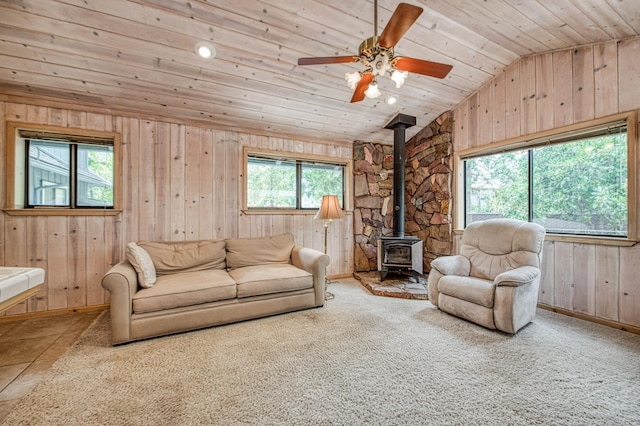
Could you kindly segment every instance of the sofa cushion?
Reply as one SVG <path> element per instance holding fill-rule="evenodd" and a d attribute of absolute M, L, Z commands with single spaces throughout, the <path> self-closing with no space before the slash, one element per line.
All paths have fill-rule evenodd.
<path fill-rule="evenodd" d="M 292 233 L 286 233 L 274 236 L 259 238 L 248 238 L 226 239 L 226 245 L 227 255 L 226 262 L 228 269 L 235 269 L 249 266 L 280 263 L 290 263 L 291 252 L 294 246 L 294 238 Z"/>
<path fill-rule="evenodd" d="M 495 287 L 493 281 L 473 277 L 455 276 L 443 276 L 438 283 L 438 288 L 439 292 L 453 297 L 471 302 L 488 308 L 492 308 L 494 304 Z"/>
<path fill-rule="evenodd" d="M 152 260 L 148 252 L 133 242 L 129 242 L 126 247 L 126 258 L 136 271 L 138 278 L 139 285 L 144 288 L 150 288 L 156 283 L 156 271 Z"/>
<path fill-rule="evenodd" d="M 254 296 L 298 290 L 308 289 L 313 287 L 313 274 L 289 264 L 269 264 L 244 267 L 230 271 L 229 275 L 236 281 L 238 298 Z"/>
<path fill-rule="evenodd" d="M 148 252 L 154 264 L 157 275 L 164 275 L 179 272 L 183 272 L 196 271 L 210 269 L 225 269 L 225 240 L 203 240 L 201 241 L 167 242 L 159 242 L 139 241 L 137 244 Z"/>
<path fill-rule="evenodd" d="M 151 312 L 235 298 L 236 294 L 236 284 L 226 271 L 217 269 L 159 276 L 154 287 L 139 290 L 133 297 L 133 313 Z"/>

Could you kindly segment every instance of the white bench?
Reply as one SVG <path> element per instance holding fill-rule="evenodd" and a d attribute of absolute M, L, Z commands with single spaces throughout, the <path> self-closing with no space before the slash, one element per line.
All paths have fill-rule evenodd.
<path fill-rule="evenodd" d="M 37 294 L 45 278 L 45 271 L 40 268 L 8 267 L 0 267 L 0 313 L 1 313 Z"/>

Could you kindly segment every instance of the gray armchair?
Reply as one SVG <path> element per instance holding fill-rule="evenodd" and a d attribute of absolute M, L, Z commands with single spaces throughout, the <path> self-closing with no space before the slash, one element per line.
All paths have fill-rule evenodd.
<path fill-rule="evenodd" d="M 541 263 L 545 230 L 538 224 L 509 219 L 491 219 L 484 221 L 470 223 L 464 231 L 459 255 L 441 257 L 432 261 L 428 281 L 429 300 L 443 311 L 491 329 L 496 329 L 513 334 L 535 318 L 541 272 Z"/>

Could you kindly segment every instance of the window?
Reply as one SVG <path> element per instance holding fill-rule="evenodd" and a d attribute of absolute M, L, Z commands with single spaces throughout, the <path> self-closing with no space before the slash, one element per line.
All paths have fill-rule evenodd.
<path fill-rule="evenodd" d="M 535 222 L 543 225 L 549 233 L 606 237 L 629 237 L 629 186 L 627 120 L 610 123 L 528 142 L 526 148 L 506 149 L 501 152 L 483 156 L 471 156 L 463 160 L 464 170 L 464 210 L 465 224 L 490 218 L 505 217 Z"/>
<path fill-rule="evenodd" d="M 108 211 L 118 212 L 119 165 L 117 161 L 119 148 L 119 139 L 116 134 L 48 126 L 40 126 L 23 123 L 8 123 L 7 127 L 7 196 L 5 211 L 11 214 L 89 214 L 93 211 L 104 213 Z"/>
<path fill-rule="evenodd" d="M 248 210 L 315 210 L 319 208 L 323 195 L 330 194 L 337 195 L 343 208 L 344 206 L 347 163 L 316 158 L 304 158 L 276 157 L 277 153 L 246 153 L 246 196 L 245 205 Z"/>
<path fill-rule="evenodd" d="M 295 209 L 297 204 L 297 165 L 296 161 L 278 160 L 250 156 L 248 159 L 247 172 L 247 204 L 248 208 L 282 208 Z"/>
<path fill-rule="evenodd" d="M 113 146 L 104 146 L 32 139 L 26 139 L 27 159 L 25 189 L 26 187 L 26 208 L 45 207 L 90 208 L 94 207 L 107 208 L 113 208 L 113 193 L 114 169 Z"/>

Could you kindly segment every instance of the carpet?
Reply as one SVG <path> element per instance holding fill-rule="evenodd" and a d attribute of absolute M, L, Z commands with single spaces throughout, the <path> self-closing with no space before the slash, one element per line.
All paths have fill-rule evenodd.
<path fill-rule="evenodd" d="M 319 308 L 111 347 L 108 315 L 103 313 L 64 356 L 55 363 L 40 384 L 10 412 L 3 423 L 10 425 L 324 425 L 514 424 L 621 425 L 640 424 L 640 336 L 539 309 L 537 319 L 514 336 L 488 330 L 437 310 L 428 301 L 387 298 L 371 295 L 352 278 L 330 285 L 336 298 Z"/>

